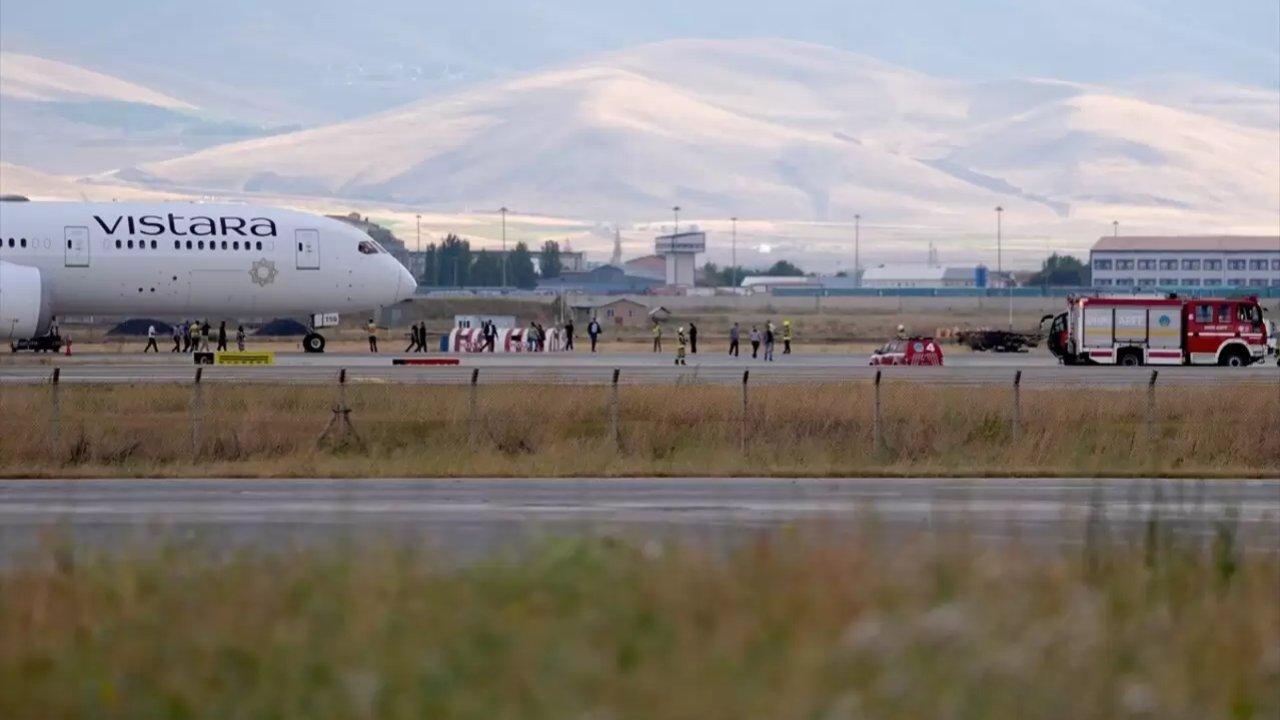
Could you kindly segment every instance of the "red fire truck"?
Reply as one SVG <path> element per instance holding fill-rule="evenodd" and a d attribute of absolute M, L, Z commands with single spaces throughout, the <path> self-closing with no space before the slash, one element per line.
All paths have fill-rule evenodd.
<path fill-rule="evenodd" d="M 1051 351 L 1064 364 L 1160 365 L 1211 364 L 1241 367 L 1264 360 L 1267 350 L 1266 327 L 1257 297 L 1231 299 L 1211 298 L 1182 299 L 1175 296 L 1068 297 L 1068 311 L 1054 317 L 1050 326 L 1048 344 Z"/>

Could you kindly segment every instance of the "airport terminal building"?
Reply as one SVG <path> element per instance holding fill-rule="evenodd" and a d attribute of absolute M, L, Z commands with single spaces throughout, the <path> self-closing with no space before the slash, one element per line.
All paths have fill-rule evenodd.
<path fill-rule="evenodd" d="M 1093 286 L 1097 288 L 1151 289 L 1188 288 L 1260 289 L 1280 287 L 1280 236 L 1222 236 L 1118 237 L 1108 236 L 1099 239 L 1090 252 Z"/>

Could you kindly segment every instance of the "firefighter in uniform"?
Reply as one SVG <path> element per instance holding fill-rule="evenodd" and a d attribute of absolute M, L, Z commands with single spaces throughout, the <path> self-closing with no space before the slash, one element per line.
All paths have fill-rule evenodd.
<path fill-rule="evenodd" d="M 792 324 L 790 320 L 784 320 L 783 327 L 783 338 L 784 348 L 783 353 L 784 355 L 791 354 L 792 330 Z"/>
<path fill-rule="evenodd" d="M 655 319 L 652 330 L 653 342 L 653 348 L 652 352 L 659 353 L 662 351 L 662 345 L 661 341 L 662 337 L 662 331 L 660 323 Z"/>
<path fill-rule="evenodd" d="M 373 318 L 370 318 L 367 323 L 367 327 L 369 348 L 371 353 L 378 353 L 377 336 L 377 326 Z"/>
<path fill-rule="evenodd" d="M 675 362 L 676 365 L 687 365 L 686 352 L 687 337 L 683 326 L 678 328 L 677 337 L 677 348 Z"/>

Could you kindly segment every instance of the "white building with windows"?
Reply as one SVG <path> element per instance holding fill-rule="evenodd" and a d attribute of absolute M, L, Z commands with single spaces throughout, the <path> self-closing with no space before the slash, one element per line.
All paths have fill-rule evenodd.
<path fill-rule="evenodd" d="M 1280 236 L 1178 236 L 1166 237 L 1108 236 L 1099 239 L 1090 252 L 1093 285 L 1097 288 L 1150 289 L 1183 288 L 1215 288 L 1238 289 L 1280 287 Z"/>

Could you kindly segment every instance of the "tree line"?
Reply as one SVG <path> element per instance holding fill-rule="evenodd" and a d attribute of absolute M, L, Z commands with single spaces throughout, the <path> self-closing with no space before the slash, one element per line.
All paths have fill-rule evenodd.
<path fill-rule="evenodd" d="M 764 269 L 733 266 L 720 267 L 711 262 L 705 263 L 702 268 L 702 277 L 699 284 L 708 287 L 727 287 L 739 285 L 744 278 L 762 276 L 769 276 L 773 277 L 786 276 L 800 277 L 806 274 L 803 270 L 786 260 L 779 260 L 769 267 Z"/>
<path fill-rule="evenodd" d="M 439 244 L 431 243 L 424 250 L 423 270 L 419 281 L 424 285 L 442 287 L 461 287 L 465 286 L 496 287 L 503 285 L 502 253 L 485 250 L 473 251 L 468 241 L 450 233 Z M 562 271 L 559 244 L 555 241 L 544 242 L 540 264 L 541 274 L 535 268 L 532 253 L 526 243 L 521 241 L 508 253 L 505 272 L 506 285 L 521 289 L 534 289 L 539 278 L 558 278 Z"/>

